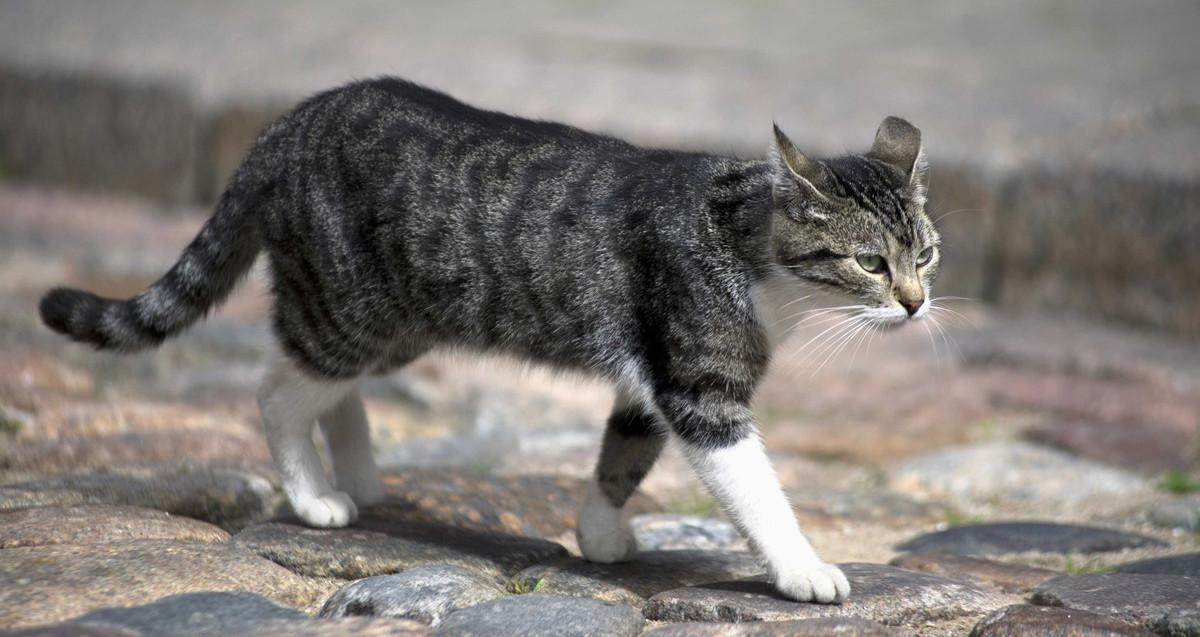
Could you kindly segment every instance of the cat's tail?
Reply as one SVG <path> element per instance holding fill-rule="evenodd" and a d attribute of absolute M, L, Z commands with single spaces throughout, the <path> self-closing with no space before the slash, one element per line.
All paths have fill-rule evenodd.
<path fill-rule="evenodd" d="M 261 206 L 261 188 L 241 188 L 237 177 L 222 196 L 214 213 L 166 274 L 139 294 L 126 300 L 104 298 L 82 290 L 67 288 L 52 289 L 42 299 L 39 306 L 41 319 L 48 327 L 77 341 L 91 344 L 98 349 L 130 352 L 157 346 L 165 339 L 192 325 L 229 294 L 243 275 L 251 267 L 262 244 L 256 210 Z"/>

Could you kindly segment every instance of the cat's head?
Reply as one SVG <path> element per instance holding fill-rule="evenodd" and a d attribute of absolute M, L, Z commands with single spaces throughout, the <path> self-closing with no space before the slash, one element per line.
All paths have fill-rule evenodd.
<path fill-rule="evenodd" d="M 880 323 L 895 323 L 924 316 L 929 306 L 929 290 L 940 260 L 939 235 L 924 210 L 926 177 L 920 130 L 901 118 L 888 117 L 880 125 L 872 148 L 865 154 L 818 161 L 805 157 L 776 125 L 771 159 L 774 211 L 771 252 L 775 261 L 804 282 L 860 300 Z"/>

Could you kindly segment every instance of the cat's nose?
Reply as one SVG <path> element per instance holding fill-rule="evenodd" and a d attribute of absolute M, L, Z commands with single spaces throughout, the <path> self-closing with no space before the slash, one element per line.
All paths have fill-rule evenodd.
<path fill-rule="evenodd" d="M 910 317 L 914 316 L 920 309 L 924 303 L 924 297 L 914 300 L 900 299 L 899 302 L 906 311 Z"/>

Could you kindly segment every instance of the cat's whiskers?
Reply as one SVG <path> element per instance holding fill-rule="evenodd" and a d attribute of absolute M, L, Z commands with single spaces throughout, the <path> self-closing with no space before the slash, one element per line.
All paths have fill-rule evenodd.
<path fill-rule="evenodd" d="M 866 309 L 865 305 L 859 304 L 855 305 L 835 306 L 831 307 L 813 308 L 797 312 L 781 318 L 771 325 L 776 325 L 788 320 L 793 320 L 808 314 L 815 314 L 815 316 L 807 318 L 793 326 L 794 327 L 805 324 L 809 319 L 818 317 L 829 313 L 847 310 L 857 310 Z"/>
<path fill-rule="evenodd" d="M 934 305 L 931 304 L 929 308 L 931 314 L 936 312 L 941 313 L 946 316 L 957 320 L 974 328 L 977 326 L 971 318 L 963 314 L 952 309 Z"/>
<path fill-rule="evenodd" d="M 929 316 L 930 320 L 936 329 L 941 335 L 943 340 L 947 345 L 948 347 L 953 346 L 953 349 L 958 352 L 958 358 L 961 362 L 965 357 L 952 335 L 949 334 L 935 317 Z"/>
<path fill-rule="evenodd" d="M 838 330 L 833 334 L 821 341 L 821 343 L 807 353 L 799 362 L 804 362 L 818 358 L 824 353 L 831 351 L 837 343 L 862 322 L 862 317 L 855 317 L 854 321 Z"/>
<path fill-rule="evenodd" d="M 794 304 L 808 299 L 812 297 L 812 294 L 808 294 L 799 297 L 780 306 L 776 311 L 781 311 L 786 308 Z M 820 307 L 816 309 L 821 309 Z"/>
<path fill-rule="evenodd" d="M 869 335 L 873 339 L 874 332 L 878 329 L 878 325 L 873 322 L 868 322 L 868 328 L 858 340 L 854 348 L 850 362 L 848 367 L 853 367 L 855 361 L 859 350 L 867 340 Z"/>
<path fill-rule="evenodd" d="M 844 318 L 839 322 L 829 327 L 810 339 L 798 349 L 792 352 L 791 358 L 793 359 L 808 348 L 813 343 L 831 331 L 836 329 L 846 324 L 858 320 L 860 317 L 858 313 L 847 318 Z"/>
<path fill-rule="evenodd" d="M 819 366 L 810 374 L 813 376 L 820 372 L 827 363 L 832 360 L 854 340 L 856 335 L 866 328 L 871 323 L 869 319 L 861 319 L 848 334 L 848 335 L 842 338 L 837 346 L 831 349 Z"/>
<path fill-rule="evenodd" d="M 825 320 L 817 321 L 815 324 L 810 322 L 823 317 L 832 319 L 844 316 L 842 310 L 855 309 L 862 309 L 866 306 L 858 305 L 849 305 L 843 306 L 823 308 L 815 308 L 795 313 L 777 320 L 770 325 L 772 327 L 789 320 L 795 320 L 807 314 L 812 314 L 804 318 L 791 325 L 789 329 L 793 330 L 801 326 L 808 325 L 818 325 L 825 322 Z M 828 317 L 829 314 L 836 314 L 832 317 Z"/>
<path fill-rule="evenodd" d="M 935 341 L 933 337 L 932 332 L 929 327 L 929 322 L 923 321 L 920 323 L 926 332 L 934 354 L 936 367 L 938 375 L 941 376 L 941 369 L 940 354 Z"/>

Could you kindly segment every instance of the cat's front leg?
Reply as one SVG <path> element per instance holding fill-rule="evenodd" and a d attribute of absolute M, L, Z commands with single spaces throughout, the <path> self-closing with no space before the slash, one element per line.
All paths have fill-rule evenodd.
<path fill-rule="evenodd" d="M 730 402 L 718 402 L 676 397 L 665 401 L 664 409 L 692 467 L 729 517 L 765 561 L 774 586 L 783 595 L 794 600 L 833 603 L 845 601 L 850 592 L 849 582 L 837 566 L 823 562 L 802 533 L 763 446 L 748 406 Z"/>

